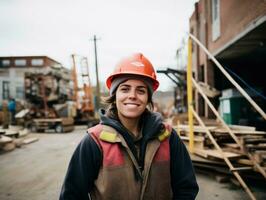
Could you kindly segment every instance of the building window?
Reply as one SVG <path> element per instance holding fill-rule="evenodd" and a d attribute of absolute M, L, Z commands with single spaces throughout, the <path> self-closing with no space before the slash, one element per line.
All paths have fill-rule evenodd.
<path fill-rule="evenodd" d="M 2 60 L 2 66 L 10 66 L 10 60 L 9 60 L 5 59 L 7 60 Z"/>
<path fill-rule="evenodd" d="M 220 35 L 220 0 L 212 0 L 212 40 L 215 41 Z"/>
<path fill-rule="evenodd" d="M 34 66 L 42 66 L 44 64 L 44 60 L 42 59 L 32 59 L 31 61 L 31 65 Z"/>
<path fill-rule="evenodd" d="M 10 93 L 9 88 L 9 82 L 7 81 L 3 81 L 2 90 L 3 88 L 2 92 L 3 90 L 2 97 L 2 98 L 7 100 L 9 97 L 9 91 Z"/>
<path fill-rule="evenodd" d="M 19 99 L 24 99 L 24 87 L 22 86 L 17 86 L 16 89 L 16 98 Z"/>
<path fill-rule="evenodd" d="M 26 60 L 24 59 L 18 59 L 16 60 L 15 61 L 15 65 L 18 66 L 26 66 Z"/>

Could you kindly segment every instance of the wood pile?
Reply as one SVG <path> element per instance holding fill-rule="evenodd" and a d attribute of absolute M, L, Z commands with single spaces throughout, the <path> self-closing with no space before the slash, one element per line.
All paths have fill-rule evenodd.
<path fill-rule="evenodd" d="M 39 140 L 35 137 L 27 137 L 28 133 L 29 132 L 25 129 L 0 129 L 0 153 L 11 151 L 15 149 L 16 147 L 18 148 L 22 146 Z"/>
<path fill-rule="evenodd" d="M 198 125 L 193 125 L 194 133 L 194 154 L 190 155 L 195 166 L 206 169 L 224 173 L 225 174 L 231 174 L 229 167 L 225 163 L 222 156 L 226 156 L 242 174 L 247 172 L 247 176 L 250 172 L 256 175 L 254 176 L 260 176 L 256 167 L 253 166 L 254 162 L 253 164 L 248 156 L 248 153 L 266 172 L 266 132 L 262 131 L 256 131 L 255 127 L 246 126 L 230 125 L 229 126 L 232 131 L 237 137 L 240 142 L 240 146 L 234 141 L 225 128 L 224 128 L 217 122 L 213 121 L 213 123 L 208 122 L 210 125 L 206 126 L 207 128 L 221 148 L 224 155 L 219 151 L 215 147 L 206 133 L 206 129 Z M 189 126 L 186 124 L 173 125 L 173 127 L 178 133 L 180 137 L 187 147 L 189 143 Z"/>
<path fill-rule="evenodd" d="M 28 73 L 25 73 L 25 98 L 29 101 L 33 103 L 36 103 L 43 100 L 44 93 L 47 101 L 55 101 L 63 103 L 67 100 L 65 99 L 71 99 L 71 91 L 72 89 L 70 85 L 71 75 L 70 71 L 67 70 L 63 68 L 59 68 L 45 67 L 47 68 L 37 69 L 39 70 L 33 69 L 28 69 Z"/>

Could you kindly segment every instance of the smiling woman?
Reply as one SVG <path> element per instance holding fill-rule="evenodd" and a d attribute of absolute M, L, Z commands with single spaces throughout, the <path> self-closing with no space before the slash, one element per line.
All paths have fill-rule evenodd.
<path fill-rule="evenodd" d="M 148 102 L 148 92 L 147 87 L 144 82 L 140 80 L 132 79 L 120 84 L 116 91 L 116 104 L 118 112 L 118 117 L 122 123 L 126 127 L 128 127 L 127 123 L 128 119 L 131 125 L 134 120 L 134 125 L 135 123 L 137 128 L 138 122 L 143 112 L 144 112 Z M 134 134 L 135 135 L 139 135 L 138 131 L 131 130 Z"/>
<path fill-rule="evenodd" d="M 60 199 L 88 199 L 89 195 L 93 199 L 114 199 L 118 200 L 127 199 L 132 200 L 141 199 L 158 199 L 162 200 L 167 199 L 195 199 L 198 192 L 198 187 L 190 158 L 186 148 L 174 130 L 168 125 L 163 123 L 163 119 L 159 113 L 152 112 L 153 106 L 152 97 L 153 93 L 159 86 L 154 69 L 150 61 L 139 52 L 119 62 L 113 73 L 109 76 L 106 83 L 111 95 L 104 100 L 107 105 L 107 110 L 100 110 L 101 123 L 89 129 L 88 133 L 80 143 L 73 155 L 69 165 L 68 171 L 61 192 Z"/>

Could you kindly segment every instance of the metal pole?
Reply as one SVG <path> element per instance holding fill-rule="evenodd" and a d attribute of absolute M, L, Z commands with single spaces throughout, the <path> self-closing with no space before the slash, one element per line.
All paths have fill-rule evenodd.
<path fill-rule="evenodd" d="M 96 75 L 96 79 L 97 83 L 96 88 L 96 100 L 95 104 L 96 102 L 95 108 L 96 106 L 96 113 L 98 110 L 100 105 L 99 100 L 100 102 L 100 86 L 98 72 L 98 68 L 97 53 L 97 39 L 95 34 L 94 36 L 94 45 L 95 57 L 95 61 Z"/>
<path fill-rule="evenodd" d="M 77 75 L 77 71 L 75 59 L 75 55 L 73 53 L 72 55 L 73 66 L 72 70 L 73 86 L 73 101 L 76 103 L 76 107 L 78 110 L 79 106 L 78 91 L 78 84 Z"/>

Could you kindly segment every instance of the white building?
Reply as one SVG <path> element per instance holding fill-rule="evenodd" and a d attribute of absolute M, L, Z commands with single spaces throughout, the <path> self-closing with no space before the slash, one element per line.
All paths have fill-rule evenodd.
<path fill-rule="evenodd" d="M 0 106 L 4 100 L 6 100 L 10 97 L 14 98 L 17 100 L 25 100 L 25 91 L 24 93 L 25 86 L 24 81 L 25 81 L 24 77 L 26 72 L 42 72 L 54 70 L 58 71 L 63 76 L 70 81 L 71 77 L 70 69 L 63 68 L 60 63 L 46 56 L 19 56 L 15 57 L 0 57 Z"/>

